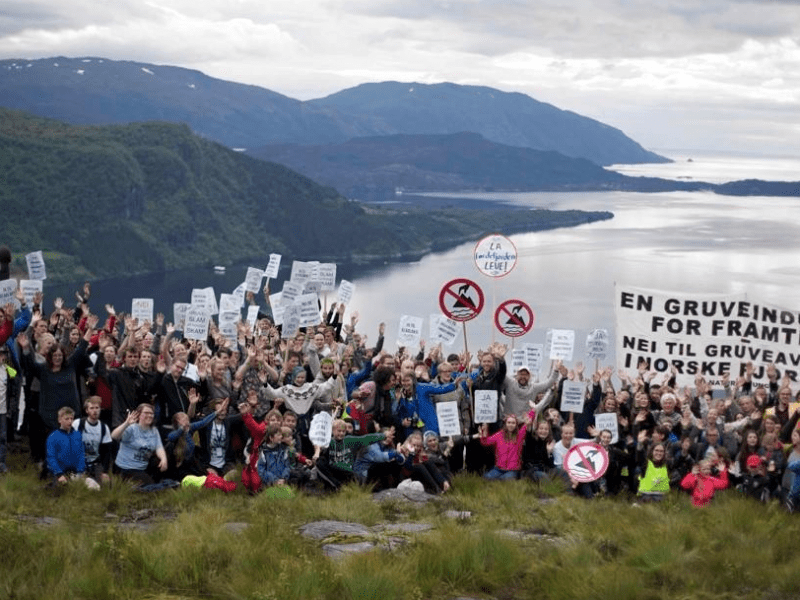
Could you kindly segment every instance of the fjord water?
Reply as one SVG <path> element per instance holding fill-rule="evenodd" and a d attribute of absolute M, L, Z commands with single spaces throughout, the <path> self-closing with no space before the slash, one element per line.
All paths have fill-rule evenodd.
<path fill-rule="evenodd" d="M 520 255 L 515 270 L 497 280 L 480 274 L 471 258 L 475 243 L 466 243 L 450 251 L 428 255 L 418 262 L 351 269 L 340 266 L 338 276 L 354 282 L 357 289 L 350 309 L 360 312 L 358 328 L 374 340 L 379 321 L 387 322 L 387 347 L 394 349 L 400 315 L 424 317 L 426 335 L 429 315 L 439 312 L 439 293 L 444 283 L 455 278 L 470 278 L 484 289 L 485 307 L 479 316 L 465 325 L 471 352 L 491 341 L 508 341 L 493 328 L 494 306 L 510 298 L 523 300 L 533 308 L 536 320 L 533 330 L 514 342 L 518 345 L 526 342 L 543 343 L 547 328 L 576 329 L 576 361 L 582 358 L 583 340 L 592 328 L 614 329 L 613 283 L 680 292 L 743 292 L 760 301 L 800 311 L 800 197 L 732 197 L 703 192 L 679 192 L 652 194 L 617 192 L 586 193 L 532 193 L 450 194 L 454 196 L 483 199 L 489 205 L 500 201 L 532 209 L 608 210 L 615 218 L 577 227 L 510 236 Z M 157 311 L 163 311 L 171 321 L 173 302 L 188 302 L 191 288 L 213 286 L 217 293 L 230 291 L 243 280 L 247 266 L 228 266 L 226 276 L 213 275 L 211 268 L 96 283 L 93 305 L 97 311 L 105 301 L 114 303 L 119 310 L 129 311 L 131 297 L 154 297 Z M 663 165 L 615 166 L 616 170 L 630 174 L 718 182 L 752 178 L 800 181 L 800 159 L 696 156 L 688 163 L 687 154 L 665 153 L 677 162 Z M 75 286 L 52 288 L 46 285 L 47 296 L 74 294 Z M 453 349 L 464 348 L 460 335 Z M 283 256 L 284 265 L 291 265 L 292 256 Z M 278 280 L 274 292 L 283 284 Z"/>

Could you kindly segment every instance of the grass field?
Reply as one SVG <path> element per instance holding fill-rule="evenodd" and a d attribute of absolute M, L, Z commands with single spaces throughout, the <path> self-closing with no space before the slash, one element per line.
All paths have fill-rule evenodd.
<path fill-rule="evenodd" d="M 0 598 L 176 599 L 180 598 L 381 600 L 471 598 L 523 599 L 704 599 L 746 598 L 774 600 L 800 597 L 799 517 L 787 514 L 778 504 L 764 506 L 739 497 L 734 491 L 722 492 L 706 510 L 692 507 L 687 496 L 676 493 L 657 504 L 638 504 L 629 499 L 582 500 L 565 494 L 557 484 L 542 488 L 525 481 L 489 483 L 468 474 L 456 478 L 453 491 L 424 505 L 398 500 L 375 503 L 369 491 L 353 485 L 334 495 L 298 495 L 293 498 L 250 497 L 240 489 L 228 496 L 216 490 L 182 489 L 143 494 L 120 482 L 96 493 L 74 483 L 62 490 L 45 490 L 31 467 L 0 477 Z M 378 549 L 333 561 L 322 554 L 323 542 L 354 542 L 359 538 L 312 540 L 299 534 L 301 525 L 323 519 L 343 520 L 371 526 L 383 523 L 420 522 L 433 525 L 426 533 L 400 534 L 406 541 L 391 551 Z M 469 511 L 469 518 L 452 518 L 446 511 Z M 371 536 L 379 544 L 384 533 Z"/>

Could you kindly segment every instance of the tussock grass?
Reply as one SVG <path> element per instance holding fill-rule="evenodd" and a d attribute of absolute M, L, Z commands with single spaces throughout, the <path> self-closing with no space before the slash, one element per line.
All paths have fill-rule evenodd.
<path fill-rule="evenodd" d="M 457 476 L 452 492 L 422 506 L 408 501 L 375 502 L 368 490 L 352 485 L 333 495 L 316 496 L 299 493 L 293 498 L 252 497 L 241 491 L 227 495 L 211 490 L 181 489 L 146 495 L 120 483 L 95 493 L 75 484 L 59 491 L 45 490 L 30 470 L 0 477 L 0 598 L 172 599 L 185 598 L 378 600 L 471 597 L 479 598 L 556 600 L 577 599 L 726 599 L 782 600 L 800 596 L 800 554 L 794 551 L 800 521 L 776 504 L 764 506 L 724 491 L 706 510 L 692 507 L 687 496 L 675 493 L 660 503 L 634 504 L 632 499 L 597 499 L 589 501 L 567 495 L 559 483 L 536 485 L 526 481 L 487 482 L 476 476 Z M 396 533 L 375 533 L 376 550 L 334 561 L 323 555 L 320 542 L 301 537 L 298 528 L 322 518 L 355 522 L 368 526 L 390 522 L 425 522 L 434 526 L 430 532 L 405 535 L 407 543 L 390 552 L 379 544 Z M 471 517 L 457 520 L 445 515 L 449 511 L 468 511 Z M 336 538 L 325 541 L 335 543 L 361 540 Z"/>

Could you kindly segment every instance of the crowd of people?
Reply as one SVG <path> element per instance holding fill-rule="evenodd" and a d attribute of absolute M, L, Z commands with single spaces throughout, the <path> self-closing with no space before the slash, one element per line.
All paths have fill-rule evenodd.
<path fill-rule="evenodd" d="M 91 287 L 86 284 L 73 307 L 57 298 L 47 307 L 40 292 L 29 307 L 19 289 L 16 302 L 0 307 L 0 472 L 7 472 L 7 440 L 27 435 L 31 459 L 53 487 L 77 478 L 95 488 L 122 477 L 147 490 L 187 483 L 231 491 L 240 482 L 252 494 L 275 486 L 292 490 L 335 490 L 352 480 L 379 489 L 410 485 L 438 495 L 452 489 L 453 475 L 465 470 L 495 480 L 526 478 L 534 482 L 561 481 L 572 493 L 588 498 L 600 495 L 656 500 L 673 490 L 684 490 L 698 507 L 710 503 L 717 490 L 731 487 L 764 503 L 776 499 L 792 510 L 800 498 L 800 412 L 789 382 L 770 364 L 767 385 L 754 384 L 751 364 L 743 378 L 727 379 L 723 390 L 714 390 L 699 376 L 692 387 L 676 387 L 674 372 L 658 375 L 643 363 L 633 372 L 598 367 L 588 374 L 583 365 L 551 361 L 549 373 L 538 382 L 526 365 L 509 372 L 505 344 L 493 343 L 473 357 L 466 352 L 445 354 L 440 346 L 385 350 L 383 323 L 373 346 L 358 328 L 358 313 L 349 314 L 342 303 L 320 311 L 320 323 L 287 337 L 273 324 L 267 288 L 254 326 L 240 321 L 235 342 L 220 334 L 212 319 L 207 340 L 189 340 L 160 314 L 142 324 L 106 304 L 101 318 L 91 303 Z M 605 473 L 593 481 L 579 480 L 563 465 L 568 449 L 588 440 L 601 446 L 608 458 Z M 441 436 L 435 407 L 442 402 L 456 402 L 461 435 Z M 582 412 L 562 411 L 562 389 L 566 381 L 582 382 L 585 394 Z M 495 422 L 476 423 L 475 392 L 490 391 L 497 404 Z M 330 443 L 312 443 L 311 421 L 318 412 L 332 415 Z M 616 427 L 597 428 L 596 417 L 613 415 Z M 255 304 L 257 300 L 250 292 L 245 302 Z"/>

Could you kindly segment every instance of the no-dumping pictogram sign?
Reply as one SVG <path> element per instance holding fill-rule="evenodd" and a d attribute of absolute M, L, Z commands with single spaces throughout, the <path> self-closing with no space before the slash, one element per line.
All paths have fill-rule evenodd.
<path fill-rule="evenodd" d="M 563 468 L 574 480 L 584 483 L 594 481 L 602 477 L 609 465 L 609 459 L 607 451 L 600 445 L 593 442 L 584 442 L 570 448 L 564 457 Z"/>
<path fill-rule="evenodd" d="M 503 334 L 509 337 L 518 337 L 530 331 L 534 323 L 534 315 L 530 306 L 521 300 L 512 299 L 504 302 L 499 305 L 495 312 L 495 324 L 498 330 Z"/>
<path fill-rule="evenodd" d="M 441 290 L 439 297 L 440 308 L 445 315 L 453 320 L 463 322 L 475 318 L 481 311 L 484 305 L 484 295 L 479 286 L 469 279 L 459 278 L 446 283 Z"/>

